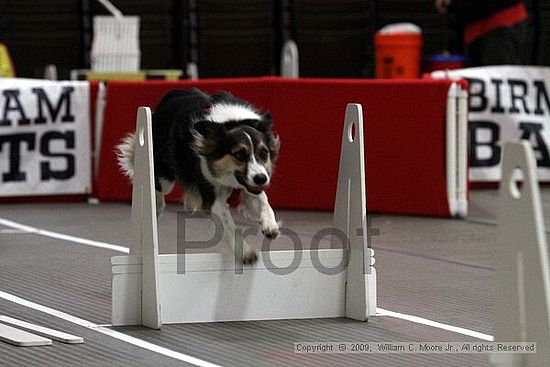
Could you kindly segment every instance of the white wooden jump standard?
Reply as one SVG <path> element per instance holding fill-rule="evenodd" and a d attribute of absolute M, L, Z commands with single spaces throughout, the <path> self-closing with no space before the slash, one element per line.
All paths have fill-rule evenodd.
<path fill-rule="evenodd" d="M 536 174 L 536 165 L 533 150 L 527 141 L 505 144 L 503 155 L 503 171 L 500 191 L 499 230 L 497 256 L 497 295 L 495 305 L 495 323 L 494 334 L 496 342 L 506 341 L 513 342 L 537 342 L 537 354 L 492 354 L 491 361 L 493 366 L 505 367 L 548 367 L 550 363 L 550 284 L 549 259 L 538 185 Z M 523 185 L 520 190 L 516 182 L 518 171 L 523 172 Z"/>
<path fill-rule="evenodd" d="M 345 117 L 337 192 L 334 216 L 334 226 L 348 236 L 345 245 L 330 249 L 262 252 L 257 263 L 239 273 L 235 271 L 235 261 L 217 253 L 197 253 L 180 256 L 176 254 L 158 255 L 158 246 L 154 191 L 150 109 L 142 106 L 138 111 L 136 132 L 140 143 L 136 145 L 132 213 L 132 239 L 139 246 L 133 246 L 131 255 L 112 257 L 112 325 L 143 325 L 158 329 L 164 323 L 176 323 L 329 317 L 347 317 L 363 321 L 376 312 L 376 277 L 373 252 L 366 243 L 367 236 L 362 108 L 360 104 L 348 104 Z M 348 268 L 331 275 L 318 270 L 314 265 L 318 260 L 327 268 L 335 269 L 349 259 Z M 276 270 L 300 259 L 294 271 L 283 275 L 276 274 Z M 178 274 L 178 261 L 185 261 L 185 273 Z"/>
<path fill-rule="evenodd" d="M 156 201 L 154 189 L 154 173 L 152 133 L 152 117 L 150 108 L 139 108 L 137 115 L 137 142 L 134 155 L 135 163 L 134 181 L 132 195 L 132 222 L 131 226 L 132 232 L 131 237 L 132 243 L 138 244 L 136 254 L 141 260 L 141 282 L 138 284 L 141 290 L 141 324 L 148 327 L 158 329 L 161 325 L 161 313 L 159 295 L 159 273 L 158 232 L 157 228 Z"/>

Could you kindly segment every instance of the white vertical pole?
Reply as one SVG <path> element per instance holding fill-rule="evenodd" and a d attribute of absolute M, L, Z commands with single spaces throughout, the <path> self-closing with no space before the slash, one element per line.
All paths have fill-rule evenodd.
<path fill-rule="evenodd" d="M 281 55 L 281 76 L 289 78 L 299 78 L 299 56 L 297 44 L 292 40 L 287 40 L 283 45 Z"/>
<path fill-rule="evenodd" d="M 94 167 L 94 175 L 99 176 L 100 147 L 101 149 L 102 136 L 104 120 L 104 115 L 106 103 L 106 93 L 107 89 L 105 83 L 106 82 L 99 82 L 96 100 L 95 109 L 95 132 L 94 130 L 95 138 L 95 146 L 93 147 Z"/>
<path fill-rule="evenodd" d="M 54 64 L 47 64 L 44 69 L 44 79 L 46 80 L 50 80 L 54 81 L 58 80 L 58 73 L 57 66 Z"/>
<path fill-rule="evenodd" d="M 121 19 L 123 16 L 120 10 L 113 5 L 109 0 L 98 0 L 112 15 L 119 19 Z"/>
<path fill-rule="evenodd" d="M 197 80 L 199 79 L 198 68 L 197 64 L 194 62 L 189 62 L 186 67 L 186 73 L 187 75 L 190 80 Z"/>
<path fill-rule="evenodd" d="M 340 163 L 333 221 L 335 227 L 347 235 L 348 259 L 345 310 L 346 317 L 362 321 L 367 320 L 369 315 L 374 315 L 376 310 L 369 310 L 369 303 L 366 299 L 375 292 L 368 289 L 375 286 L 375 273 L 371 270 L 372 258 L 372 250 L 367 247 L 366 239 L 368 238 L 367 229 L 366 195 L 365 180 L 363 132 L 363 117 L 361 104 L 347 104 L 343 133 Z"/>
<path fill-rule="evenodd" d="M 536 165 L 533 150 L 527 141 L 505 144 L 503 155 L 503 171 L 500 190 L 499 225 L 497 256 L 497 298 L 495 304 L 495 325 L 494 329 L 495 341 L 524 342 L 537 342 L 537 354 L 492 354 L 491 361 L 494 366 L 514 366 L 547 367 L 550 360 L 550 285 L 549 260 L 538 183 L 536 175 Z M 515 181 L 516 171 L 523 172 L 523 185 L 520 189 Z"/>
<path fill-rule="evenodd" d="M 448 200 L 450 215 L 454 217 L 457 213 L 457 103 L 458 87 L 456 82 L 453 82 L 449 89 L 447 98 L 446 119 L 446 169 L 447 191 Z"/>
<path fill-rule="evenodd" d="M 132 255 L 141 256 L 142 267 L 141 324 L 150 328 L 159 329 L 161 325 L 159 294 L 158 265 L 158 240 L 154 178 L 153 146 L 152 139 L 152 117 L 150 107 L 140 107 L 137 114 L 135 150 L 135 154 L 132 201 L 132 241 L 137 251 Z"/>
<path fill-rule="evenodd" d="M 458 102 L 457 103 L 457 191 L 457 217 L 466 217 L 468 210 L 468 149 L 467 151 L 468 143 L 468 91 L 459 87 L 457 93 Z"/>

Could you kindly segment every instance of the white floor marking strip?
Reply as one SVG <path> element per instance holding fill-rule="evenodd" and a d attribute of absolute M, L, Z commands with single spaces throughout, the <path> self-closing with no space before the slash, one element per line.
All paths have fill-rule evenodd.
<path fill-rule="evenodd" d="M 11 221 L 6 219 L 0 218 L 0 225 L 6 226 L 15 229 L 25 232 L 44 236 L 89 246 L 107 249 L 124 253 L 129 254 L 130 251 L 128 247 L 121 246 L 82 238 L 51 231 L 45 230 Z"/>
<path fill-rule="evenodd" d="M 79 344 L 84 342 L 84 338 L 70 334 L 49 328 L 34 324 L 23 321 L 18 319 L 3 315 L 0 315 L 0 323 L 8 325 L 13 327 L 17 327 L 26 331 L 57 341 L 70 344 Z"/>
<path fill-rule="evenodd" d="M 416 323 L 457 333 L 488 341 L 494 341 L 493 336 L 486 334 L 467 329 L 446 324 L 415 316 L 400 313 L 379 308 L 377 308 L 377 316 L 385 316 L 392 317 Z"/>
<path fill-rule="evenodd" d="M 150 351 L 154 352 L 200 367 L 219 367 L 221 366 L 188 355 L 165 348 L 114 330 L 100 326 L 91 322 L 68 314 L 24 299 L 6 292 L 0 291 L 0 298 L 50 315 L 109 336 Z"/>

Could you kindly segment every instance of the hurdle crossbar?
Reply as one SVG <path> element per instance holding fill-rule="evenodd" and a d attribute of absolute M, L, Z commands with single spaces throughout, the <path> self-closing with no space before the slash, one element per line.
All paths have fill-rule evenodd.
<path fill-rule="evenodd" d="M 158 329 L 164 323 L 180 323 L 304 318 L 345 317 L 365 321 L 376 312 L 376 276 L 373 252 L 368 246 L 362 108 L 360 104 L 348 104 L 344 121 L 339 175 L 333 227 L 346 235 L 340 248 L 261 252 L 257 263 L 237 271 L 234 259 L 218 253 L 168 254 L 159 255 L 153 177 L 154 172 L 151 136 L 151 113 L 149 108 L 140 106 L 137 116 L 135 170 L 132 209 L 132 229 L 134 245 L 129 256 L 112 257 L 112 325 L 143 325 Z M 290 263 L 297 264 L 282 276 L 278 271 Z M 321 271 L 314 265 L 320 263 L 327 269 L 343 269 L 331 272 Z M 178 271 L 184 260 L 185 273 Z"/>

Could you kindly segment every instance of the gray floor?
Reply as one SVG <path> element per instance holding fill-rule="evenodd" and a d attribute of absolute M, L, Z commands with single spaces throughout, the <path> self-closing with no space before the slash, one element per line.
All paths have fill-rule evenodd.
<path fill-rule="evenodd" d="M 494 303 L 494 245 L 496 237 L 496 190 L 484 190 L 472 192 L 469 217 L 464 220 L 379 215 L 371 216 L 371 228 L 378 229 L 379 235 L 372 238 L 378 274 L 378 306 L 385 309 L 428 319 L 488 334 L 492 334 L 492 314 Z M 488 359 L 486 354 L 398 354 L 384 355 L 348 354 L 306 355 L 293 353 L 293 343 L 301 341 L 395 342 L 418 341 L 479 341 L 471 337 L 390 317 L 375 317 L 364 323 L 341 319 L 324 319 L 173 325 L 165 325 L 160 332 L 138 327 L 115 328 L 120 332 L 181 353 L 224 366 L 470 366 L 486 366 Z M 120 253 L 33 234 L 5 233 L 8 227 L 0 227 L 0 283 L 1 291 L 97 324 L 108 324 L 110 320 L 110 258 Z M 96 331 L 0 297 L 0 313 L 83 336 L 87 341 L 81 345 L 67 345 L 56 343 L 49 347 L 19 348 L 0 342 L 0 354 L 3 366 L 182 366 L 191 365 L 122 341 Z M 0 204 L 0 218 L 48 230 L 100 241 L 131 247 L 129 230 L 130 206 L 125 204 L 104 203 L 97 205 L 78 203 L 53 203 L 47 204 Z M 331 213 L 280 211 L 278 215 L 287 227 L 296 231 L 306 244 L 318 229 L 331 225 Z M 159 223 L 160 253 L 176 252 L 176 206 L 169 206 Z M 550 190 L 546 188 L 543 192 L 543 206 L 546 216 L 550 219 Z M 274 244 L 274 248 L 288 248 L 290 244 L 279 238 Z M 237 223 L 246 226 L 251 225 L 240 218 Z M 203 230 L 197 227 L 195 235 Z"/>

